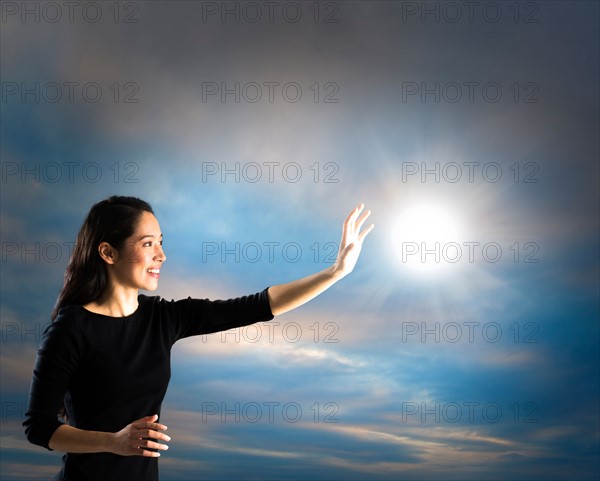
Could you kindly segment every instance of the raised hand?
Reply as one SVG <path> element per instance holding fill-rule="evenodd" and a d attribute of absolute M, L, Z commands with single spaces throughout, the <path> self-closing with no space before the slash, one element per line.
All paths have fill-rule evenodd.
<path fill-rule="evenodd" d="M 284 284 L 280 284 L 269 287 L 268 296 L 272 314 L 276 316 L 282 314 L 298 307 L 309 301 L 330 287 L 336 282 L 352 271 L 359 257 L 364 239 L 375 226 L 371 224 L 361 232 L 361 228 L 371 212 L 366 210 L 361 216 L 364 206 L 361 202 L 347 217 L 343 225 L 343 230 L 337 258 L 335 264 L 319 272 Z"/>
<path fill-rule="evenodd" d="M 362 213 L 365 204 L 361 203 L 348 215 L 343 225 L 343 229 L 337 257 L 336 261 L 334 265 L 334 269 L 338 275 L 344 276 L 351 273 L 359 257 L 364 240 L 374 227 L 372 223 L 361 232 L 361 229 L 366 220 L 371 215 L 371 210 L 367 210 Z"/>

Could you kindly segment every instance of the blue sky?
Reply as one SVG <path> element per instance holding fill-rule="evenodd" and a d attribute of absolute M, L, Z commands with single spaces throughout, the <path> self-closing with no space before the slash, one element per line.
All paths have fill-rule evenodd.
<path fill-rule="evenodd" d="M 160 462 L 161 479 L 381 479 L 450 480 L 597 479 L 599 474 L 598 80 L 598 3 L 581 1 L 497 2 L 284 2 L 274 8 L 267 2 L 151 2 L 83 3 L 72 11 L 62 2 L 4 2 L 1 23 L 1 309 L 1 478 L 8 480 L 48 479 L 59 469 L 60 455 L 26 443 L 21 425 L 36 349 L 54 303 L 77 231 L 92 204 L 112 194 L 140 196 L 152 204 L 165 236 L 166 261 L 158 294 L 169 299 L 189 296 L 223 298 L 246 294 L 326 268 L 339 240 L 342 219 L 361 200 L 371 209 L 376 228 L 367 240 L 355 271 L 314 301 L 275 320 L 239 330 L 181 341 L 173 348 L 173 374 L 161 416 L 173 440 Z M 409 265 L 406 248 L 423 245 L 414 225 L 403 223 L 405 214 L 426 205 L 444 213 L 451 224 L 440 233 L 439 269 Z M 422 219 L 429 226 L 441 226 L 440 217 Z"/>

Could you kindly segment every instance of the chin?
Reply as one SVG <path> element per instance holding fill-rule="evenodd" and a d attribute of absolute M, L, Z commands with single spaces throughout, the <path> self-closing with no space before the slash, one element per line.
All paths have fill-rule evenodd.
<path fill-rule="evenodd" d="M 147 291 L 156 291 L 158 288 L 158 282 L 153 282 L 149 283 L 147 282 L 145 283 L 142 282 L 138 283 L 138 289 L 139 289 Z"/>

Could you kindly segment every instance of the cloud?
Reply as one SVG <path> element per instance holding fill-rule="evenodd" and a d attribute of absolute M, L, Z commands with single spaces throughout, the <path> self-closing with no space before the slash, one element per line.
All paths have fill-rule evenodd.
<path fill-rule="evenodd" d="M 172 449 L 160 460 L 168 479 L 259 477 L 263 479 L 425 479 L 448 477 L 459 479 L 592 479 L 597 473 L 598 321 L 597 3 L 542 2 L 504 10 L 499 22 L 487 22 L 476 5 L 473 20 L 447 21 L 442 2 L 439 14 L 405 16 L 418 2 L 335 2 L 305 5 L 299 22 L 261 19 L 258 23 L 202 18 L 208 2 L 137 2 L 139 23 L 112 22 L 112 9 L 98 22 L 21 22 L 18 16 L 3 23 L 1 67 L 4 83 L 95 82 L 102 87 L 102 99 L 88 103 L 77 88 L 75 101 L 50 102 L 8 97 L 2 107 L 2 218 L 1 321 L 2 327 L 3 479 L 50 477 L 47 456 L 25 443 L 12 410 L 25 400 L 41 326 L 47 325 L 68 258 L 65 251 L 54 263 L 34 246 L 71 243 L 92 203 L 113 194 L 137 195 L 152 202 L 165 235 L 166 262 L 158 294 L 167 299 L 193 297 L 221 299 L 250 293 L 330 267 L 346 214 L 359 200 L 366 203 L 376 224 L 354 272 L 306 306 L 264 324 L 178 341 L 173 350 L 173 376 L 162 414 L 175 434 Z M 429 200 L 458 213 L 469 241 L 501 244 L 502 260 L 463 262 L 439 276 L 419 277 L 395 257 L 394 222 L 404 209 Z M 297 403 L 304 412 L 300 422 L 290 422 L 278 411 L 278 422 L 223 422 L 219 412 L 202 419 L 207 402 L 225 406 Z M 479 411 L 472 423 L 467 416 L 454 423 L 442 418 L 455 403 L 494 403 L 502 408 L 502 419 L 492 424 Z M 463 83 L 499 84 L 503 97 L 488 102 L 478 87 L 471 102 Z M 418 412 L 404 420 L 403 403 L 433 409 L 439 402 L 441 422 Z M 453 183 L 443 172 L 450 162 L 462 167 L 462 179 Z M 286 83 L 303 89 L 297 103 L 281 94 Z M 282 246 L 297 243 L 301 258 L 289 260 Z M 463 86 L 461 100 L 447 101 L 451 86 Z M 497 181 L 484 176 L 484 166 L 503 172 Z M 248 245 L 262 247 L 260 259 L 249 259 Z M 247 100 L 258 85 L 263 95 L 258 102 Z M 207 96 L 206 85 L 231 91 Z M 265 82 L 277 82 L 272 102 Z M 407 96 L 407 86 L 430 91 Z M 49 174 L 57 165 L 63 170 L 55 182 Z M 71 180 L 65 163 L 77 163 Z M 267 243 L 278 243 L 270 260 Z M 468 177 L 468 165 L 475 166 L 473 182 Z M 407 165 L 421 170 L 407 177 Z M 338 22 L 321 21 L 331 12 Z M 220 249 L 209 256 L 207 245 Z M 327 415 L 340 422 L 322 422 Z"/>

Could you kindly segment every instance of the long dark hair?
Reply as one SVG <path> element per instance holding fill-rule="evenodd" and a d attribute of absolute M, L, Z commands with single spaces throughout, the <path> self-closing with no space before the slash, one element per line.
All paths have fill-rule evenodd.
<path fill-rule="evenodd" d="M 108 279 L 106 265 L 98 253 L 99 243 L 106 242 L 118 251 L 122 249 L 126 239 L 133 234 L 143 212 L 153 213 L 151 206 L 146 202 L 138 198 L 123 196 L 112 196 L 93 205 L 85 220 L 77 237 L 76 244 L 65 272 L 64 283 L 51 315 L 51 320 L 55 320 L 60 309 L 66 305 L 73 304 L 83 305 L 95 300 L 101 295 L 107 286 Z"/>
<path fill-rule="evenodd" d="M 135 197 L 119 196 L 112 196 L 93 205 L 85 220 L 78 234 L 74 249 L 65 272 L 64 283 L 52 312 L 51 319 L 55 320 L 61 307 L 71 304 L 83 305 L 96 299 L 102 294 L 108 283 L 108 277 L 105 263 L 101 258 L 98 251 L 99 243 L 107 242 L 118 251 L 124 247 L 125 240 L 133 234 L 137 226 L 139 219 L 144 211 L 153 213 L 151 206 L 146 202 Z M 59 409 L 58 416 L 65 422 L 69 421 L 65 404 Z"/>

